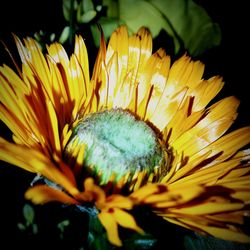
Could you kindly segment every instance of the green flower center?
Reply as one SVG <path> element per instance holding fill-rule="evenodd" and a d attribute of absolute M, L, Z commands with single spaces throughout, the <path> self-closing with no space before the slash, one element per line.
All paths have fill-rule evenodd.
<path fill-rule="evenodd" d="M 115 174 L 117 180 L 118 180 L 129 172 L 132 173 L 145 170 L 149 173 L 153 172 L 154 168 L 157 166 L 161 166 L 164 162 L 164 154 L 161 146 L 154 131 L 144 122 L 135 118 L 130 112 L 119 109 L 111 109 L 113 110 L 99 112 L 91 114 L 81 119 L 74 129 L 70 140 L 66 148 L 67 155 L 71 155 L 74 149 L 74 145 L 81 145 L 85 146 L 84 159 L 83 165 L 86 167 L 91 167 L 95 173 L 101 173 L 101 183 L 107 183 L 111 175 Z"/>

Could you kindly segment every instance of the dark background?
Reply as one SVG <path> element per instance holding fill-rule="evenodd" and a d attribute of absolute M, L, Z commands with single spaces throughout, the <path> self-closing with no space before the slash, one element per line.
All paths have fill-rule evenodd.
<path fill-rule="evenodd" d="M 219 75 L 223 76 L 225 82 L 225 86 L 220 96 L 234 95 L 242 101 L 239 110 L 239 116 L 233 127 L 240 127 L 250 124 L 249 106 L 250 102 L 249 91 L 249 75 L 250 71 L 249 66 L 249 40 L 248 36 L 249 30 L 249 12 L 246 6 L 246 1 L 235 1 L 197 0 L 196 2 L 200 4 L 205 8 L 212 19 L 220 25 L 222 33 L 222 41 L 221 45 L 207 51 L 198 57 L 206 65 L 205 70 L 205 78 L 215 75 Z M 10 32 L 16 33 L 19 37 L 25 37 L 31 35 L 40 30 L 45 30 L 50 33 L 55 32 L 60 32 L 66 24 L 62 15 L 61 4 L 60 0 L 31 1 L 24 0 L 20 1 L 1 1 L 0 6 L 0 39 L 6 43 L 11 44 L 12 38 Z M 23 195 L 33 177 L 33 175 L 23 170 L 1 162 L 0 175 L 0 225 L 2 233 L 0 233 L 0 249 L 16 249 L 11 246 L 16 243 L 21 245 L 20 234 L 16 228 L 16 223 L 22 219 L 22 209 L 24 202 Z M 45 219 L 53 219 L 52 217 L 58 210 L 44 209 L 40 218 Z M 0 63 L 2 64 L 8 60 L 1 44 L 0 47 Z M 0 136 L 8 136 L 8 131 L 1 126 Z M 91 46 L 91 42 L 87 40 L 87 46 Z M 33 249 L 41 249 L 36 244 Z M 92 53 L 94 61 L 96 54 Z M 9 245 L 4 246 L 5 240 Z M 50 216 L 46 217 L 47 210 Z"/>

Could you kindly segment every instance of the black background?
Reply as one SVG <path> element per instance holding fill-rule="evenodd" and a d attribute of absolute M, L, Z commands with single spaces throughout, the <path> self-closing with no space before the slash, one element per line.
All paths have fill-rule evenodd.
<path fill-rule="evenodd" d="M 249 106 L 250 102 L 249 91 L 249 86 L 250 82 L 249 77 L 250 70 L 249 59 L 249 40 L 248 36 L 249 30 L 249 14 L 246 5 L 246 1 L 232 1 L 200 0 L 196 2 L 202 5 L 207 11 L 214 21 L 220 25 L 222 32 L 222 42 L 220 46 L 209 50 L 197 58 L 206 64 L 205 73 L 206 78 L 215 75 L 220 75 L 224 78 L 225 86 L 221 94 L 223 96 L 234 95 L 241 100 L 238 119 L 234 125 L 236 127 L 244 126 L 250 124 Z M 24 0 L 20 1 L 1 1 L 0 6 L 0 39 L 7 43 L 12 39 L 10 33 L 13 32 L 19 36 L 24 37 L 40 30 L 45 30 L 50 33 L 61 31 L 65 24 L 62 14 L 61 5 L 61 1 L 57 0 L 31 1 Z M 22 170 L 1 162 L 0 175 L 0 225 L 2 233 L 0 233 L 0 249 L 11 249 L 16 240 L 21 244 L 17 237 L 20 236 L 15 230 L 17 221 L 20 220 L 23 203 L 23 195 L 34 175 Z M 0 50 L 0 64 L 6 62 L 7 58 L 2 47 Z M 0 136 L 8 136 L 7 131 L 1 127 Z M 95 59 L 96 53 L 90 53 Z M 5 240 L 9 245 L 3 246 Z M 37 250 L 40 246 L 34 246 Z"/>

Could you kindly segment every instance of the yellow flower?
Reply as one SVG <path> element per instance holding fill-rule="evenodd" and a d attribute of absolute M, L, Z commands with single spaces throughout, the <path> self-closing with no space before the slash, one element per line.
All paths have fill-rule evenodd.
<path fill-rule="evenodd" d="M 47 47 L 47 55 L 43 54 L 37 42 L 31 38 L 25 39 L 23 44 L 16 36 L 15 40 L 22 63 L 21 68 L 16 65 L 16 72 L 4 64 L 0 69 L 0 118 L 13 133 L 13 143 L 0 137 L 0 159 L 32 172 L 40 174 L 47 180 L 44 184 L 37 184 L 27 190 L 25 197 L 37 204 L 52 201 L 79 205 L 92 204 L 97 210 L 99 219 L 107 231 L 108 238 L 111 243 L 118 246 L 122 245 L 118 232 L 118 226 L 128 228 L 143 233 L 130 211 L 137 206 L 147 206 L 158 215 L 171 222 L 198 232 L 228 240 L 243 242 L 250 242 L 250 237 L 241 230 L 245 216 L 249 216 L 250 188 L 249 164 L 250 160 L 250 150 L 244 148 L 250 141 L 250 126 L 227 132 L 236 118 L 239 102 L 233 95 L 211 104 L 212 100 L 223 87 L 222 77 L 215 76 L 207 80 L 203 79 L 204 65 L 198 61 L 193 61 L 186 54 L 171 64 L 170 59 L 161 48 L 152 54 L 152 38 L 148 30 L 144 28 L 139 29 L 137 33 L 129 37 L 126 27 L 122 26 L 112 33 L 107 49 L 102 35 L 100 48 L 94 67 L 92 77 L 90 77 L 87 50 L 81 36 L 76 36 L 74 53 L 69 57 L 61 44 L 54 43 Z M 121 127 L 112 123 L 118 113 L 125 122 Z M 99 122 L 105 115 L 104 124 L 108 121 L 106 130 Z M 151 147 L 145 149 L 143 143 L 148 140 Z M 106 140 L 111 144 L 112 149 L 106 147 Z M 123 155 L 123 143 L 128 150 Z M 142 130 L 135 132 L 138 126 L 142 126 Z M 111 158 L 104 158 L 111 151 Z M 124 157 L 116 159 L 116 153 Z M 157 162 L 154 154 L 158 149 Z M 105 135 L 114 137 L 107 139 Z M 136 158 L 130 158 L 134 153 Z M 144 136 L 144 129 L 148 133 Z M 142 153 L 139 157 L 136 152 Z"/>

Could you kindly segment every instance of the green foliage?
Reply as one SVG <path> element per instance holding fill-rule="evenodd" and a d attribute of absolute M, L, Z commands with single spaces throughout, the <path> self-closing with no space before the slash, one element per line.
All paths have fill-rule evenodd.
<path fill-rule="evenodd" d="M 191 236 L 185 236 L 184 241 L 184 245 L 186 249 L 187 250 L 200 250 L 198 249 L 209 250 L 246 250 L 250 249 L 250 245 L 248 244 L 239 243 L 228 241 L 222 240 L 214 237 L 204 236 L 195 233 Z"/>
<path fill-rule="evenodd" d="M 33 207 L 31 205 L 27 204 L 25 204 L 23 208 L 23 214 L 26 221 L 27 226 L 28 225 L 31 225 L 33 222 L 35 217 L 35 213 Z"/>
<path fill-rule="evenodd" d="M 88 23 L 96 16 L 97 12 L 94 8 L 94 5 L 92 1 L 90 0 L 84 0 L 86 1 L 81 1 L 77 9 L 77 19 L 78 23 Z"/>
<path fill-rule="evenodd" d="M 83 28 L 84 24 L 90 27 L 96 47 L 100 46 L 99 45 L 100 34 L 97 23 L 101 26 L 107 39 L 108 39 L 115 28 L 122 24 L 127 25 L 130 32 L 134 33 L 142 26 L 149 28 L 152 34 L 153 38 L 157 37 L 161 31 L 165 31 L 173 41 L 175 53 L 178 53 L 181 49 L 189 52 L 190 55 L 195 56 L 199 55 L 211 48 L 220 44 L 221 40 L 221 31 L 219 25 L 212 20 L 203 7 L 197 4 L 192 0 L 135 0 L 103 0 L 101 4 L 91 0 L 63 0 L 63 12 L 65 19 L 68 23 L 60 36 L 60 42 L 64 43 L 69 40 L 73 33 Z"/>
<path fill-rule="evenodd" d="M 22 224 L 21 222 L 17 223 L 17 226 L 20 231 L 26 232 L 30 233 L 34 235 L 38 233 L 38 227 L 34 220 L 35 218 L 35 213 L 34 209 L 31 205 L 27 204 L 25 204 L 23 208 L 23 215 L 24 221 Z"/>
<path fill-rule="evenodd" d="M 191 0 L 178 0 L 174 1 L 170 0 L 139 0 L 135 1 L 131 0 L 104 0 L 103 5 L 107 7 L 106 18 L 102 17 L 98 21 L 105 31 L 105 34 L 109 37 L 113 31 L 113 27 L 108 20 L 112 20 L 112 23 L 119 24 L 125 23 L 131 32 L 136 32 L 141 26 L 145 26 L 149 28 L 154 39 L 158 35 L 161 30 L 166 31 L 168 35 L 172 38 L 175 46 L 175 52 L 177 53 L 183 44 L 184 48 L 192 55 L 195 56 L 200 54 L 211 47 L 219 45 L 221 40 L 221 33 L 218 24 L 214 23 L 203 8 L 195 3 Z"/>
<path fill-rule="evenodd" d="M 96 215 L 90 215 L 89 218 L 89 223 L 88 242 L 88 246 L 89 250 L 115 250 L 116 248 L 112 245 L 108 241 L 106 232 L 104 228 Z"/>
<path fill-rule="evenodd" d="M 130 237 L 126 238 L 123 243 L 124 245 L 124 250 L 131 250 L 129 249 L 138 250 L 145 250 L 156 249 L 153 247 L 155 247 L 157 240 L 151 234 L 147 233 L 143 234 L 143 235 L 133 232 Z"/>
<path fill-rule="evenodd" d="M 64 220 L 60 222 L 57 224 L 57 228 L 59 229 L 60 233 L 60 238 L 63 239 L 65 228 L 69 226 L 70 222 L 67 218 L 66 220 Z"/>
<path fill-rule="evenodd" d="M 65 26 L 60 36 L 59 41 L 59 42 L 63 44 L 64 43 L 66 42 L 69 37 L 70 31 L 70 27 L 69 26 Z"/>
<path fill-rule="evenodd" d="M 190 54 L 194 56 L 198 55 L 202 53 L 211 47 L 219 45 L 221 41 L 221 32 L 218 24 L 214 23 L 203 8 L 195 3 L 191 0 L 177 0 L 173 1 L 169 0 L 150 0 L 151 5 L 158 11 L 158 19 L 161 14 L 165 22 L 161 21 L 164 25 L 161 28 L 165 29 L 166 32 L 173 37 L 174 42 L 175 46 L 177 52 L 180 46 L 180 41 L 184 43 L 184 47 L 188 50 Z M 153 28 L 157 30 L 157 26 Z M 154 23 L 152 18 L 151 23 Z"/>

